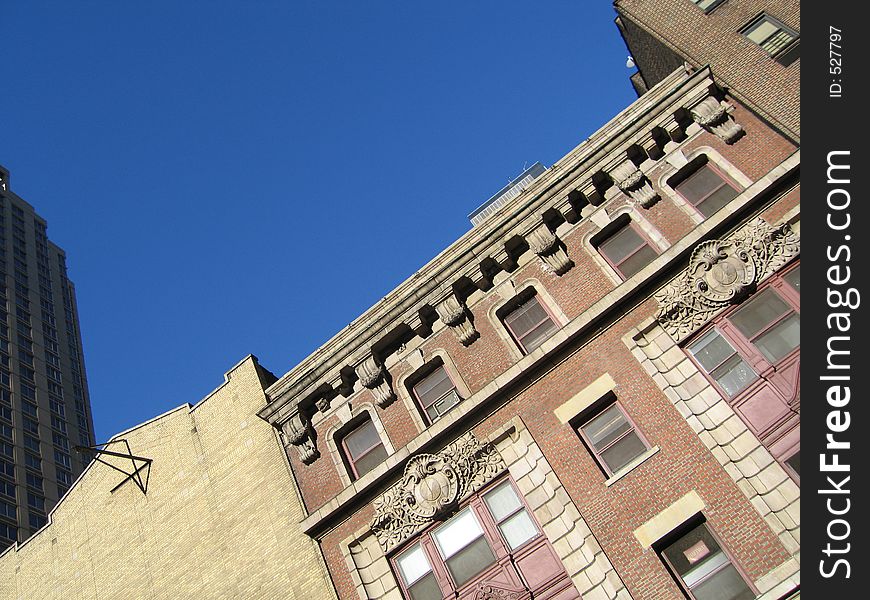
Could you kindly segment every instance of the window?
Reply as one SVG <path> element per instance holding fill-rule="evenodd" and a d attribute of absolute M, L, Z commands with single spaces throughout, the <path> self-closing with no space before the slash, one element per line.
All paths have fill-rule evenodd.
<path fill-rule="evenodd" d="M 0 522 L 0 538 L 3 538 L 14 541 L 17 539 L 17 529 L 14 525 L 10 525 L 4 522 Z"/>
<path fill-rule="evenodd" d="M 29 491 L 27 493 L 27 503 L 30 508 L 44 512 L 45 510 L 45 498 L 39 495 Z"/>
<path fill-rule="evenodd" d="M 597 245 L 599 251 L 611 266 L 621 275 L 623 279 L 627 279 L 642 269 L 657 256 L 656 252 L 645 238 L 629 222 L 620 228 Z"/>
<path fill-rule="evenodd" d="M 37 471 L 41 471 L 41 457 L 25 452 L 25 463 L 26 467 Z"/>
<path fill-rule="evenodd" d="M 36 530 L 44 526 L 47 522 L 47 518 L 44 516 L 32 513 L 30 513 L 28 519 L 29 517 L 29 524 L 31 529 Z"/>
<path fill-rule="evenodd" d="M 71 469 L 71 456 L 59 450 L 55 449 L 54 454 L 54 458 L 57 465 L 64 467 L 67 469 Z"/>
<path fill-rule="evenodd" d="M 711 12 L 714 8 L 723 3 L 726 0 L 692 0 L 692 2 L 702 9 L 707 13 Z"/>
<path fill-rule="evenodd" d="M 713 167 L 708 163 L 696 169 L 683 179 L 673 185 L 674 189 L 690 204 L 704 216 L 708 218 L 740 193 Z"/>
<path fill-rule="evenodd" d="M 26 475 L 26 482 L 28 486 L 34 489 L 39 491 L 43 491 L 43 479 L 39 476 L 28 472 Z"/>
<path fill-rule="evenodd" d="M 430 423 L 435 421 L 461 400 L 452 381 L 442 364 L 415 384 L 412 389 L 415 396 Z"/>
<path fill-rule="evenodd" d="M 374 423 L 370 417 L 366 416 L 365 420 L 357 425 L 340 439 L 344 457 L 354 479 L 359 478 L 373 469 L 387 458 L 387 452 Z"/>
<path fill-rule="evenodd" d="M 798 483 L 800 478 L 800 450 L 799 448 L 789 456 L 785 458 L 783 462 L 797 479 Z"/>
<path fill-rule="evenodd" d="M 17 516 L 17 513 L 15 504 L 0 500 L 0 516 L 3 516 L 13 520 L 15 520 Z"/>
<path fill-rule="evenodd" d="M 578 432 L 586 445 L 606 474 L 611 476 L 640 456 L 644 454 L 649 448 L 646 442 L 618 403 L 614 402 L 599 410 L 595 410 L 591 417 L 580 422 Z"/>
<path fill-rule="evenodd" d="M 13 499 L 15 499 L 15 485 L 13 482 L 0 478 L 0 494 L 4 495 Z"/>
<path fill-rule="evenodd" d="M 57 484 L 69 487 L 72 485 L 72 474 L 66 471 L 59 469 L 56 470 Z"/>
<path fill-rule="evenodd" d="M 538 300 L 537 296 L 533 295 L 511 311 L 504 317 L 503 322 L 523 352 L 527 354 L 531 352 L 558 330 L 558 325 L 546 309 Z"/>
<path fill-rule="evenodd" d="M 752 600 L 756 596 L 705 523 L 701 523 L 661 548 L 661 556 L 679 583 L 693 600 Z"/>
<path fill-rule="evenodd" d="M 776 19 L 765 14 L 762 14 L 742 30 L 743 35 L 766 51 L 770 55 L 783 65 L 787 66 L 799 58 L 799 34 L 795 31 Z"/>
<path fill-rule="evenodd" d="M 510 480 L 503 480 L 484 493 L 472 497 L 463 508 L 445 522 L 426 531 L 410 546 L 392 559 L 393 564 L 405 596 L 411 600 L 440 600 L 447 597 L 455 597 L 461 588 L 467 589 L 482 579 L 493 577 L 501 568 L 522 569 L 519 564 L 526 564 L 538 570 L 535 579 L 547 582 L 548 589 L 553 579 L 561 575 L 568 582 L 568 578 L 526 506 Z M 553 560 L 538 561 L 529 557 L 540 552 L 550 554 Z M 525 560 L 506 561 L 498 559 L 507 555 L 521 555 Z M 553 574 L 541 573 L 541 565 L 556 565 Z M 533 595 L 542 590 L 532 589 Z M 569 594 L 566 598 L 580 598 Z"/>
<path fill-rule="evenodd" d="M 24 438 L 24 445 L 27 449 L 32 451 L 37 454 L 40 454 L 40 443 L 38 439 L 31 436 L 25 433 Z"/>

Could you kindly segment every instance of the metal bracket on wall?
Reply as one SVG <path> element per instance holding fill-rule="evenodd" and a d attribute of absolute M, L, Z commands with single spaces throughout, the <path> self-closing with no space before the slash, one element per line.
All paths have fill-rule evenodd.
<path fill-rule="evenodd" d="M 75 451 L 83 454 L 88 453 L 93 454 L 93 459 L 127 476 L 110 491 L 111 494 L 131 479 L 143 493 L 147 495 L 147 488 L 150 477 L 150 471 L 152 459 L 133 455 L 126 439 L 121 438 L 93 446 L 74 446 Z M 102 459 L 101 456 L 107 456 L 130 459 L 132 466 L 132 472 L 128 471 Z M 122 443 L 126 446 L 126 452 L 116 452 L 105 449 L 108 445 Z M 141 474 L 145 471 L 144 480 Z"/>

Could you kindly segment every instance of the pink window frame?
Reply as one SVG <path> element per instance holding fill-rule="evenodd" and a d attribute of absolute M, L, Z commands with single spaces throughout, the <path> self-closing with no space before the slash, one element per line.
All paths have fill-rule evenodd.
<path fill-rule="evenodd" d="M 703 515 L 698 519 L 693 519 L 684 526 L 680 527 L 681 533 L 666 536 L 662 543 L 657 544 L 657 554 L 669 573 L 686 597 L 692 600 L 696 598 L 665 554 L 664 549 L 685 535 L 699 525 L 703 525 L 719 546 L 720 549 L 728 559 L 730 565 L 733 566 L 750 590 L 758 597 L 759 592 L 751 579 L 729 550 L 722 540 Z M 708 577 L 716 573 L 708 574 Z"/>
<path fill-rule="evenodd" d="M 634 431 L 645 447 L 645 452 L 650 450 L 651 446 L 643 433 L 618 400 L 612 398 L 604 402 L 598 403 L 588 410 L 584 411 L 577 419 L 574 428 L 595 461 L 606 476 L 610 477 L 619 471 L 613 471 L 600 454 Z M 595 449 L 594 445 L 583 430 L 585 426 L 605 411 L 614 406 L 617 408 L 631 428 L 599 451 Z"/>
<path fill-rule="evenodd" d="M 523 343 L 521 337 L 517 335 L 513 328 L 508 321 L 508 317 L 531 301 L 535 301 L 545 311 L 547 318 L 554 326 L 554 331 L 549 335 L 552 336 L 561 326 L 546 303 L 540 301 L 539 296 L 533 288 L 529 297 L 513 306 L 509 311 L 505 313 L 501 320 L 516 344 L 524 355 L 530 352 Z M 529 332 L 545 322 L 542 320 L 530 329 Z M 517 295 L 522 296 L 522 293 Z"/>
<path fill-rule="evenodd" d="M 625 224 L 617 228 L 611 232 L 603 239 L 596 244 L 596 249 L 609 265 L 617 272 L 621 279 L 626 280 L 631 276 L 624 274 L 619 266 L 635 255 L 645 246 L 649 246 L 657 256 L 660 252 L 641 228 L 636 226 L 632 220 L 628 220 Z M 618 263 L 614 263 L 602 248 L 606 243 L 616 235 L 623 231 L 628 226 L 642 239 L 643 243 L 636 248 Z"/>
<path fill-rule="evenodd" d="M 355 480 L 364 475 L 359 473 L 356 464 L 359 460 L 373 451 L 379 446 L 386 448 L 374 422 L 370 415 L 367 412 L 365 417 L 341 435 L 341 446 L 342 454 L 352 477 Z M 346 443 L 347 438 L 351 436 L 367 423 L 371 423 L 371 426 L 375 428 L 375 432 L 379 441 L 354 458 Z"/>
<path fill-rule="evenodd" d="M 458 405 L 463 399 L 459 392 L 458 388 L 455 381 L 442 361 L 436 364 L 424 365 L 418 372 L 425 372 L 425 374 L 415 378 L 413 383 L 410 386 L 412 394 L 419 408 L 426 423 L 430 425 L 439 419 L 443 417 L 445 413 L 434 419 L 430 417 L 427 409 L 446 396 L 449 392 L 442 395 L 437 398 L 429 404 L 425 404 L 417 391 L 417 386 L 433 374 L 439 369 L 443 370 L 452 385 L 452 391 L 456 393 L 458 401 L 454 406 Z M 447 412 L 453 408 L 452 406 Z"/>
<path fill-rule="evenodd" d="M 487 567 L 459 587 L 455 585 L 447 567 L 446 560 L 442 558 L 432 534 L 437 529 L 444 525 L 449 519 L 432 525 L 404 544 L 389 557 L 390 564 L 401 591 L 403 598 L 411 598 L 406 584 L 397 563 L 397 559 L 408 550 L 419 543 L 429 564 L 431 570 L 442 593 L 449 597 L 453 597 L 461 590 L 465 590 L 479 582 L 493 566 L 508 557 L 520 553 L 532 543 L 542 538 L 543 530 L 523 495 L 511 477 L 502 477 L 488 484 L 462 503 L 456 510 L 451 517 L 470 507 L 483 531 L 483 535 L 495 557 L 493 564 Z M 514 550 L 510 550 L 509 546 L 497 526 L 517 513 L 521 510 L 526 511 L 536 529 L 536 535 L 526 541 Z M 509 483 L 522 504 L 518 509 L 497 523 L 482 497 L 506 481 Z"/>
<path fill-rule="evenodd" d="M 708 216 L 703 214 L 697 206 L 701 204 L 722 187 L 720 186 L 708 194 L 698 202 L 694 202 L 678 188 L 691 178 L 703 168 L 708 167 L 719 177 L 723 185 L 732 188 L 738 195 L 743 191 L 742 186 L 740 186 L 724 173 L 715 163 L 705 156 L 706 160 L 694 168 L 671 187 L 675 192 L 704 219 L 709 218 Z"/>

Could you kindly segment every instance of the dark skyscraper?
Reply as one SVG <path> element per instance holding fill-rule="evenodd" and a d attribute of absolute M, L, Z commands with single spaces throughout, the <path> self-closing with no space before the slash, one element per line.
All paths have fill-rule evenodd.
<path fill-rule="evenodd" d="M 8 171 L 0 166 L 0 551 L 16 540 L 22 541 L 46 523 L 48 512 L 69 488 L 85 466 L 85 458 L 72 451 L 75 445 L 93 445 L 93 427 L 83 360 L 74 285 L 67 277 L 64 250 L 47 239 L 46 222 L 30 205 L 11 190 Z"/>

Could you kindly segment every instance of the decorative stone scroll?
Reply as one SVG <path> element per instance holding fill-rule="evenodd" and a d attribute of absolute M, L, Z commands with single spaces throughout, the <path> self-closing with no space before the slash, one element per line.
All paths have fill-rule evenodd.
<path fill-rule="evenodd" d="M 355 372 L 360 381 L 363 386 L 372 391 L 377 405 L 382 408 L 389 406 L 397 397 L 391 387 L 386 375 L 386 370 L 384 366 L 380 364 L 375 360 L 374 356 L 371 355 L 355 368 Z"/>
<path fill-rule="evenodd" d="M 472 432 L 468 432 L 436 454 L 419 454 L 410 459 L 405 468 L 402 478 L 374 502 L 376 514 L 371 526 L 385 554 L 432 523 L 434 519 L 453 508 L 466 497 L 482 487 L 507 468 L 503 459 L 491 444 L 480 442 Z"/>
<path fill-rule="evenodd" d="M 557 237 L 545 224 L 535 229 L 526 236 L 526 240 L 530 248 L 535 254 L 541 258 L 545 265 L 557 275 L 561 276 L 575 265 L 568 256 L 567 253 Z"/>
<path fill-rule="evenodd" d="M 472 600 L 524 600 L 530 598 L 531 594 L 527 589 L 523 590 L 519 589 L 511 589 L 488 583 L 480 583 L 477 588 Z"/>
<path fill-rule="evenodd" d="M 741 136 L 744 131 L 741 125 L 736 122 L 727 111 L 728 105 L 712 96 L 709 96 L 690 110 L 693 120 L 728 144 L 732 144 Z"/>
<path fill-rule="evenodd" d="M 633 162 L 626 160 L 610 172 L 611 177 L 618 188 L 629 196 L 634 203 L 639 205 L 644 208 L 648 208 L 654 204 L 660 198 L 653 188 L 650 181 L 646 177 L 643 172 L 636 167 Z"/>
<path fill-rule="evenodd" d="M 308 415 L 303 410 L 299 410 L 281 425 L 281 431 L 288 442 L 296 447 L 301 461 L 305 464 L 310 464 L 316 460 L 320 454 L 316 447 L 314 436 L 314 431 Z"/>
<path fill-rule="evenodd" d="M 450 295 L 443 301 L 436 306 L 436 311 L 440 319 L 452 329 L 462 344 L 468 346 L 480 336 L 471 322 L 463 303 L 458 300 L 455 295 Z"/>
<path fill-rule="evenodd" d="M 757 284 L 800 253 L 800 239 L 787 223 L 773 228 L 759 217 L 727 239 L 706 241 L 695 247 L 685 271 L 654 296 L 660 306 L 656 317 L 666 331 L 679 342 L 708 322 L 717 312 L 737 302 L 754 289 Z"/>

